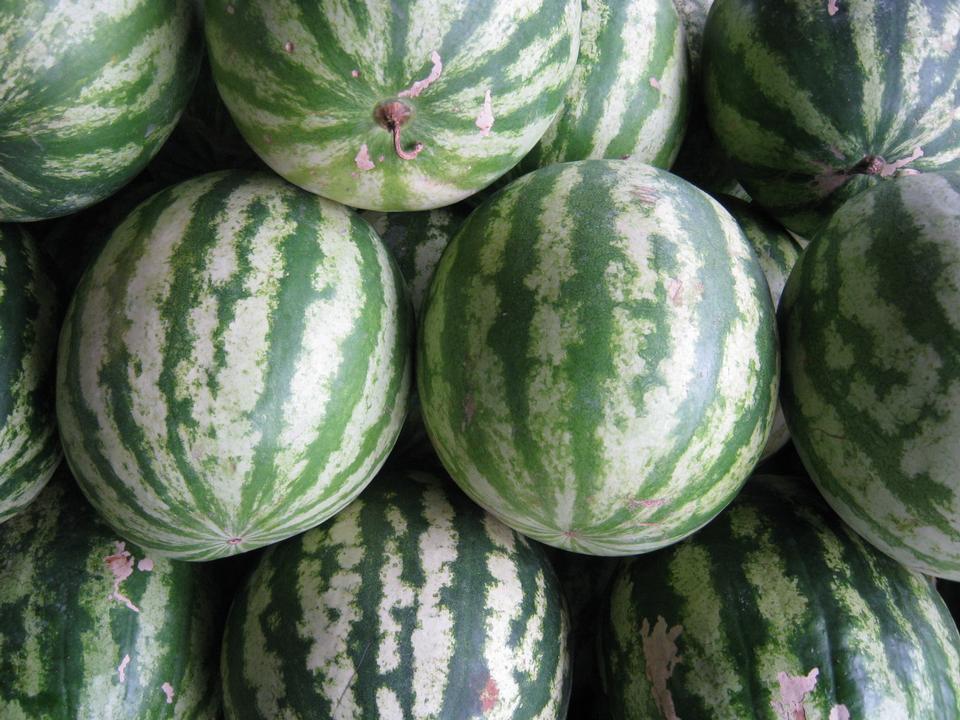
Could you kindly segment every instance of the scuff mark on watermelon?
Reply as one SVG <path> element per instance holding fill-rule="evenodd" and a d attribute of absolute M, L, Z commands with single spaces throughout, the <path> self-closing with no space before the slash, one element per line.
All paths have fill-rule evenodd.
<path fill-rule="evenodd" d="M 892 163 L 883 162 L 880 172 L 881 177 L 888 178 L 892 176 L 898 171 L 906 165 L 922 157 L 924 153 L 921 147 L 915 147 L 910 156 L 901 159 Z"/>
<path fill-rule="evenodd" d="M 806 720 L 806 714 L 803 704 L 807 695 L 815 689 L 819 672 L 819 668 L 814 668 L 805 676 L 791 676 L 784 672 L 778 673 L 778 681 L 780 689 L 780 698 L 771 702 L 772 707 L 781 720 Z"/>
<path fill-rule="evenodd" d="M 630 195 L 644 203 L 651 204 L 655 204 L 659 199 L 659 193 L 654 188 L 647 186 L 639 186 L 630 190 Z"/>
<path fill-rule="evenodd" d="M 117 669 L 118 674 L 119 682 L 124 683 L 125 681 L 125 673 L 128 666 L 131 660 L 130 656 L 126 654 L 119 665 Z"/>
<path fill-rule="evenodd" d="M 630 509 L 649 508 L 655 508 L 666 504 L 667 500 L 662 498 L 654 499 L 641 499 L 631 498 L 627 504 Z"/>
<path fill-rule="evenodd" d="M 828 0 L 827 10 L 829 16 L 833 16 L 839 11 L 838 4 L 838 0 Z"/>
<path fill-rule="evenodd" d="M 173 686 L 168 682 L 164 682 L 161 687 L 161 691 L 162 690 L 166 696 L 166 704 L 173 704 L 173 699 L 175 694 Z"/>
<path fill-rule="evenodd" d="M 134 559 L 129 551 L 125 551 L 125 543 L 117 541 L 115 554 L 109 556 L 104 560 L 114 577 L 113 590 L 108 597 L 122 603 L 132 610 L 139 613 L 139 609 L 130 599 L 120 592 L 120 585 L 134 572 Z"/>
<path fill-rule="evenodd" d="M 490 675 L 480 695 L 481 711 L 485 714 L 495 707 L 499 699 L 499 688 L 494 678 Z"/>
<path fill-rule="evenodd" d="M 678 625 L 668 629 L 667 624 L 662 616 L 658 616 L 656 624 L 651 631 L 648 620 L 644 617 L 641 628 L 641 636 L 646 675 L 652 686 L 654 701 L 665 720 L 679 720 L 671 693 L 667 686 L 667 682 L 671 678 L 676 666 L 682 659 L 678 654 L 676 640 L 682 632 L 682 626 Z"/>
<path fill-rule="evenodd" d="M 683 302 L 682 294 L 683 288 L 683 281 L 679 279 L 671 279 L 668 289 L 668 295 L 671 302 L 678 307 L 682 306 Z"/>
<path fill-rule="evenodd" d="M 354 159 L 358 169 L 362 171 L 366 171 L 374 169 L 375 165 L 370 157 L 368 147 L 366 144 L 362 144 L 357 154 Z"/>
<path fill-rule="evenodd" d="M 399 93 L 398 97 L 404 98 L 411 97 L 417 97 L 441 76 L 443 66 L 440 55 L 436 50 L 431 53 L 431 60 L 433 66 L 429 74 L 425 79 L 416 81 L 412 84 L 410 88 Z"/>
<path fill-rule="evenodd" d="M 662 92 L 662 87 L 660 81 L 655 77 L 650 77 L 649 82 L 650 86 L 658 91 Z"/>
<path fill-rule="evenodd" d="M 491 90 L 488 88 L 485 92 L 484 101 L 480 112 L 475 123 L 480 130 L 482 136 L 489 136 L 495 120 L 492 108 L 492 101 Z"/>
<path fill-rule="evenodd" d="M 850 713 L 848 709 L 845 705 L 841 704 L 833 707 L 830 712 L 828 720 L 850 720 Z"/>
<path fill-rule="evenodd" d="M 463 411 L 464 415 L 463 426 L 464 430 L 471 424 L 477 409 L 475 398 L 472 393 L 466 396 L 463 403 Z"/>
<path fill-rule="evenodd" d="M 146 557 L 139 561 L 137 566 L 139 570 L 145 572 L 151 572 L 154 568 L 154 563 L 152 559 Z"/>

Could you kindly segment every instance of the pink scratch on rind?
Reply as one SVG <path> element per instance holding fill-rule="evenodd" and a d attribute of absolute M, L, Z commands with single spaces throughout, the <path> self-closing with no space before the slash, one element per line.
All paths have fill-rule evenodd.
<path fill-rule="evenodd" d="M 397 97 L 417 97 L 440 77 L 443 68 L 441 58 L 438 52 L 434 51 L 431 54 L 431 59 L 433 66 L 427 78 L 420 80 L 414 82 L 410 88 L 399 93 Z"/>
<path fill-rule="evenodd" d="M 132 601 L 120 592 L 120 584 L 134 572 L 134 559 L 129 551 L 125 551 L 125 542 L 116 542 L 116 553 L 104 559 L 114 577 L 113 591 L 109 597 L 122 603 L 132 610 L 139 613 L 140 611 L 132 602 Z"/>
<path fill-rule="evenodd" d="M 838 12 L 838 0 L 828 0 L 828 15 L 832 17 L 834 15 Z"/>
<path fill-rule="evenodd" d="M 125 671 L 131 660 L 129 654 L 125 655 L 117 669 L 119 680 L 121 683 L 125 682 Z"/>
<path fill-rule="evenodd" d="M 161 687 L 162 690 L 166 696 L 166 700 L 167 704 L 172 704 L 174 696 L 174 689 L 169 682 L 165 682 Z"/>
<path fill-rule="evenodd" d="M 480 130 L 483 137 L 489 136 L 493 124 L 495 120 L 492 109 L 492 98 L 490 89 L 487 89 L 485 93 L 484 102 L 475 124 Z"/>
<path fill-rule="evenodd" d="M 649 84 L 655 89 L 659 91 L 662 89 L 661 85 L 658 79 L 652 76 L 649 80 Z"/>
<path fill-rule="evenodd" d="M 373 169 L 375 165 L 370 157 L 368 147 L 366 144 L 362 144 L 359 151 L 355 157 L 355 162 L 358 169 L 365 171 Z"/>

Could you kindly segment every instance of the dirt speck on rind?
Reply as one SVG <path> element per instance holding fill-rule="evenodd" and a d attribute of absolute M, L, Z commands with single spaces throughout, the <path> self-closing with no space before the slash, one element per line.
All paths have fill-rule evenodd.
<path fill-rule="evenodd" d="M 658 91 L 662 91 L 662 87 L 660 81 L 655 77 L 650 77 L 649 82 L 650 86 Z"/>
<path fill-rule="evenodd" d="M 360 76 L 360 71 L 357 69 L 353 69 L 351 72 L 351 76 L 354 78 L 359 78 Z"/>
<path fill-rule="evenodd" d="M 288 40 L 284 43 L 283 50 L 289 54 L 291 54 L 295 51 L 295 46 L 293 42 Z"/>
<path fill-rule="evenodd" d="M 151 572 L 154 568 L 154 563 L 152 559 L 146 557 L 140 560 L 137 566 L 138 569 L 143 572 Z"/>

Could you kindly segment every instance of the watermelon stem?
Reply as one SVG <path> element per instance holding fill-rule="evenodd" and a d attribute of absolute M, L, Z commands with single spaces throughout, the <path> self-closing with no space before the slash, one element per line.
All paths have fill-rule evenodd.
<path fill-rule="evenodd" d="M 880 175 L 887 164 L 882 157 L 875 155 L 865 155 L 849 172 L 850 174 Z"/>
<path fill-rule="evenodd" d="M 376 121 L 383 127 L 392 133 L 394 141 L 394 148 L 398 157 L 405 160 L 414 160 L 424 147 L 423 143 L 416 142 L 411 150 L 404 150 L 401 141 L 401 133 L 402 127 L 409 119 L 412 113 L 410 107 L 399 101 L 395 100 L 378 105 L 374 113 Z"/>

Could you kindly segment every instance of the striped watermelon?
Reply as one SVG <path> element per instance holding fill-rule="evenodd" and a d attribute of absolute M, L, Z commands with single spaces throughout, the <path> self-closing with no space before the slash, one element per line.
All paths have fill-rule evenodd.
<path fill-rule="evenodd" d="M 62 458 L 56 427 L 53 386 L 57 335 L 60 313 L 58 298 L 35 242 L 21 226 L 0 223 L 0 524 L 15 514 L 32 501 L 49 479 Z"/>
<path fill-rule="evenodd" d="M 580 51 L 562 111 L 533 150 L 523 161 L 523 167 L 530 170 L 553 163 L 596 158 L 629 158 L 667 169 L 676 157 L 684 133 L 688 103 L 688 72 L 683 27 L 672 0 L 582 0 Z"/>
<path fill-rule="evenodd" d="M 733 218 L 701 191 L 664 171 L 631 161 L 591 160 L 550 166 L 520 178 L 470 216 L 442 257 L 427 298 L 418 348 L 418 385 L 427 429 L 443 464 L 468 495 L 513 528 L 552 546 L 598 555 L 634 554 L 676 541 L 708 522 L 735 495 L 760 455 L 774 411 L 779 378 L 774 312 L 761 268 Z"/>
<path fill-rule="evenodd" d="M 206 32 L 213 71 L 224 100 L 246 140 L 276 172 L 299 186 L 354 207 L 390 211 L 424 210 L 451 204 L 480 190 L 515 165 L 537 143 L 561 108 L 578 52 L 580 0 L 472 0 L 465 2 L 358 0 L 320 6 L 305 0 L 206 0 Z"/>
<path fill-rule="evenodd" d="M 0 10 L 0 221 L 32 220 L 67 215 L 111 195 L 142 169 L 170 134 L 193 88 L 202 47 L 191 0 L 100 0 L 80 3 L 67 0 L 7 0 Z"/>
<path fill-rule="evenodd" d="M 845 200 L 884 179 L 916 171 L 960 168 L 960 0 L 781 0 L 716 0 L 710 12 L 703 39 L 703 78 L 709 121 L 722 147 L 732 159 L 734 172 L 754 201 L 801 235 L 811 236 Z"/>
<path fill-rule="evenodd" d="M 91 502 L 123 536 L 157 553 L 190 560 L 210 559 L 272 543 L 320 523 L 350 502 L 383 463 L 406 415 L 410 378 L 410 318 L 402 279 L 392 258 L 369 225 L 349 210 L 265 175 L 235 171 L 210 174 L 162 191 L 141 205 L 119 226 L 79 284 L 62 330 L 57 383 L 57 411 L 67 459 Z"/>
<path fill-rule="evenodd" d="M 0 526 L 0 716 L 5 720 L 154 720 L 166 719 L 217 720 L 221 706 L 216 674 L 219 629 L 214 620 L 215 600 L 207 567 L 173 562 L 155 557 L 123 541 L 99 519 L 80 494 L 68 473 L 60 472 L 25 513 Z"/>
<path fill-rule="evenodd" d="M 726 511 L 696 536 L 665 551 L 626 561 L 613 582 L 601 637 L 601 652 L 612 719 L 735 718 L 739 720 L 954 720 L 960 716 L 960 634 L 931 583 L 868 546 L 833 515 L 807 483 L 767 477 L 762 483 L 750 483 Z"/>
<path fill-rule="evenodd" d="M 881 184 L 846 203 L 802 255 L 787 284 L 780 309 L 785 377 L 782 400 L 791 435 L 808 471 L 833 508 L 862 535 L 901 562 L 933 575 L 960 580 L 960 351 L 960 173 L 928 173 Z"/>
<path fill-rule="evenodd" d="M 767 282 L 774 307 L 778 306 L 787 279 L 802 250 L 799 244 L 781 225 L 754 206 L 736 197 L 720 196 L 718 200 L 736 220 L 755 251 Z M 789 432 L 779 403 L 768 438 L 760 460 L 768 458 L 781 449 L 789 441 Z"/>
<path fill-rule="evenodd" d="M 415 719 L 423 718 L 556 719 L 565 717 L 569 685 L 566 614 L 556 577 L 540 549 L 477 508 L 447 483 L 420 472 L 382 476 L 350 506 L 327 524 L 268 549 L 250 581 L 236 598 L 229 614 L 221 658 L 227 720 L 290 718 Z"/>

